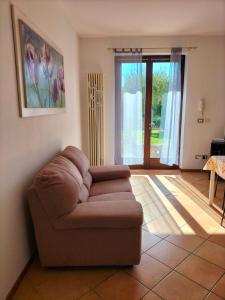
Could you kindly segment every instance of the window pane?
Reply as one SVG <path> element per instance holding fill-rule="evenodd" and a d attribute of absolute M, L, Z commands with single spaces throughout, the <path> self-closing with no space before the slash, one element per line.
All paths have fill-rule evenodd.
<path fill-rule="evenodd" d="M 121 132 L 121 149 L 122 159 L 124 164 L 133 165 L 144 164 L 144 122 L 146 83 L 146 64 L 141 62 L 133 62 L 131 63 L 122 63 L 121 68 L 121 107 L 122 111 Z"/>
<path fill-rule="evenodd" d="M 162 133 L 163 129 L 160 128 L 161 118 L 161 112 L 163 97 L 165 97 L 168 91 L 170 62 L 153 62 L 152 87 L 152 97 L 151 120 L 152 120 L 151 127 L 151 141 L 150 158 L 159 158 L 161 149 L 163 142 Z"/>

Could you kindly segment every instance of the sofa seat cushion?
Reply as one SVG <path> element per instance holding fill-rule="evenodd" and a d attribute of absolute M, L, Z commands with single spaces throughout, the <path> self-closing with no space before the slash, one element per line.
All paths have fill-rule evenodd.
<path fill-rule="evenodd" d="M 132 189 L 130 184 L 129 179 L 125 178 L 121 179 L 109 180 L 106 181 L 98 182 L 92 184 L 90 191 L 90 196 L 94 196 L 104 194 L 120 192 L 132 192 Z"/>
<path fill-rule="evenodd" d="M 111 193 L 105 194 L 94 196 L 88 198 L 88 202 L 103 201 L 107 201 L 122 200 L 120 201 L 127 200 L 134 200 L 135 202 L 135 196 L 130 192 L 117 192 L 115 193 Z"/>
<path fill-rule="evenodd" d="M 54 224 L 54 228 L 57 230 L 69 230 L 81 228 L 83 229 L 87 228 L 91 229 L 98 228 L 136 228 L 142 225 L 143 219 L 143 215 L 142 206 L 138 202 L 131 200 L 126 200 L 122 201 L 105 201 L 87 202 L 76 205 L 78 206 L 72 212 L 62 217 L 57 219 Z"/>

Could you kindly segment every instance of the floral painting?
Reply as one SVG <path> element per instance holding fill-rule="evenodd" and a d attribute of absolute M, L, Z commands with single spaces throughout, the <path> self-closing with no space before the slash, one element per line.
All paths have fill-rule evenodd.
<path fill-rule="evenodd" d="M 65 88 L 64 77 L 63 56 L 43 39 L 40 35 L 35 32 L 21 20 L 18 20 L 19 26 L 20 43 L 22 59 L 22 65 L 24 96 L 24 104 L 26 108 L 61 108 L 65 107 Z"/>

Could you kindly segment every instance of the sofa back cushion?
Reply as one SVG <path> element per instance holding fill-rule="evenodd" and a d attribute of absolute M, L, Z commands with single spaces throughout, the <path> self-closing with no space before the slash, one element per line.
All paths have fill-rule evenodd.
<path fill-rule="evenodd" d="M 85 154 L 79 149 L 73 146 L 69 146 L 65 148 L 65 150 L 60 154 L 70 160 L 76 166 L 80 172 L 82 177 L 85 178 L 87 174 L 90 167 L 89 161 Z"/>
<path fill-rule="evenodd" d="M 79 195 L 79 199 L 78 203 L 85 202 L 88 200 L 89 196 L 89 191 L 84 184 L 81 186 L 81 189 Z"/>
<path fill-rule="evenodd" d="M 86 202 L 89 196 L 89 193 L 92 182 L 92 177 L 90 173 L 89 172 L 90 164 L 88 159 L 84 153 L 79 149 L 73 146 L 69 146 L 65 148 L 65 149 L 60 155 L 64 156 L 65 157 L 71 161 L 78 169 L 83 179 L 83 185 L 81 186 L 81 190 L 79 198 L 79 202 Z"/>
<path fill-rule="evenodd" d="M 49 218 L 53 220 L 59 217 L 72 211 L 76 206 L 79 201 L 80 192 L 83 184 L 83 180 L 79 171 L 76 167 L 71 161 L 60 155 L 57 155 L 50 163 L 39 172 L 34 181 L 34 185 L 35 189 L 43 207 Z"/>
<path fill-rule="evenodd" d="M 83 179 L 83 182 L 86 187 L 89 192 L 92 184 L 92 177 L 89 171 L 88 171 L 86 175 Z"/>

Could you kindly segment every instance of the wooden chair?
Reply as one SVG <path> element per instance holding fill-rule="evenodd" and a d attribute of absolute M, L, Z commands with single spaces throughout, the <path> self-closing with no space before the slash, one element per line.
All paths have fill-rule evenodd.
<path fill-rule="evenodd" d="M 223 213 L 221 221 L 221 226 L 222 226 L 224 218 L 225 218 L 225 188 L 224 190 L 224 196 L 222 206 Z M 215 195 L 214 195 L 216 198 L 217 188 L 219 180 L 220 177 L 217 175 L 216 176 L 216 180 L 215 191 Z"/>

